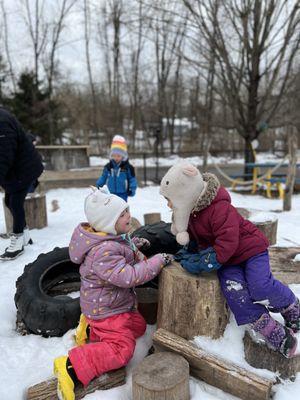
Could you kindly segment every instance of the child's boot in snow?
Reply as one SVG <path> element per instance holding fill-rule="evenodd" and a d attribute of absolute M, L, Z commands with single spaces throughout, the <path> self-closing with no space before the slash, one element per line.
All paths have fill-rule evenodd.
<path fill-rule="evenodd" d="M 281 313 L 285 321 L 285 325 L 289 328 L 291 328 L 295 333 L 300 331 L 300 303 L 298 297 L 295 302 L 285 309 L 281 311 Z"/>
<path fill-rule="evenodd" d="M 90 328 L 84 315 L 85 314 L 81 314 L 80 317 L 79 325 L 77 326 L 75 334 L 75 341 L 78 346 L 85 344 L 88 340 L 89 338 L 89 334 Z"/>
<path fill-rule="evenodd" d="M 293 357 L 296 351 L 297 345 L 297 339 L 294 335 L 292 330 L 284 326 L 277 321 L 272 318 L 269 314 L 265 313 L 254 323 L 252 325 L 252 329 L 263 337 L 268 347 L 274 350 L 279 352 L 287 358 Z"/>
<path fill-rule="evenodd" d="M 75 400 L 75 395 L 74 388 L 75 390 L 75 385 L 78 381 L 76 374 L 72 365 L 68 357 L 66 356 L 55 358 L 54 363 L 54 373 L 58 380 L 57 393 L 59 400 Z"/>

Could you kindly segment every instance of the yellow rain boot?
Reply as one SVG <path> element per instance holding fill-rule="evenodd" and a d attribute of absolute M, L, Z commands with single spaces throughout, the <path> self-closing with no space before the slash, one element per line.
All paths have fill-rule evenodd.
<path fill-rule="evenodd" d="M 75 337 L 75 341 L 78 346 L 86 344 L 86 343 L 88 339 L 88 334 L 89 326 L 87 322 L 86 318 L 82 313 L 80 316 L 80 319 L 78 327 L 76 328 Z"/>
<path fill-rule="evenodd" d="M 74 376 L 75 372 L 70 362 L 67 364 L 68 356 L 62 356 L 54 359 L 54 373 L 58 380 L 57 393 L 59 400 L 75 400 L 75 394 L 74 390 L 75 388 L 75 384 L 68 371 L 71 368 Z"/>

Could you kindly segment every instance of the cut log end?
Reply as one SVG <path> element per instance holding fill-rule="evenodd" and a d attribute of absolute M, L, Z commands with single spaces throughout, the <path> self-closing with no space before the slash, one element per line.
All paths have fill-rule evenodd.
<path fill-rule="evenodd" d="M 166 352 L 154 354 L 144 359 L 136 368 L 133 373 L 132 380 L 132 386 L 133 400 L 161 400 L 165 399 L 180 400 L 187 400 L 190 398 L 189 391 L 189 363 L 182 357 L 172 353 Z"/>

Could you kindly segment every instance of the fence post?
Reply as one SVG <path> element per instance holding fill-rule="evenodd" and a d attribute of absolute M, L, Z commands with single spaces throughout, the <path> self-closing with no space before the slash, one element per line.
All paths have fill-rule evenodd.
<path fill-rule="evenodd" d="M 143 153 L 143 170 L 144 182 L 144 186 L 147 186 L 147 173 L 146 158 L 146 153 Z"/>

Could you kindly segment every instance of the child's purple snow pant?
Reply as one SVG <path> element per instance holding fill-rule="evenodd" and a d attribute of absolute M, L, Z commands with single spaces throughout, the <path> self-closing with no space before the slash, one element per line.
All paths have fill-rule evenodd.
<path fill-rule="evenodd" d="M 268 250 L 250 258 L 244 262 L 238 265 L 224 265 L 218 270 L 218 274 L 222 290 L 228 304 L 235 317 L 237 324 L 240 325 L 252 323 L 259 319 L 261 315 L 269 311 L 274 312 L 279 312 L 294 302 L 296 298 L 293 292 L 286 286 L 274 278 L 270 270 Z M 263 304 L 258 304 L 255 302 L 263 302 Z"/>

